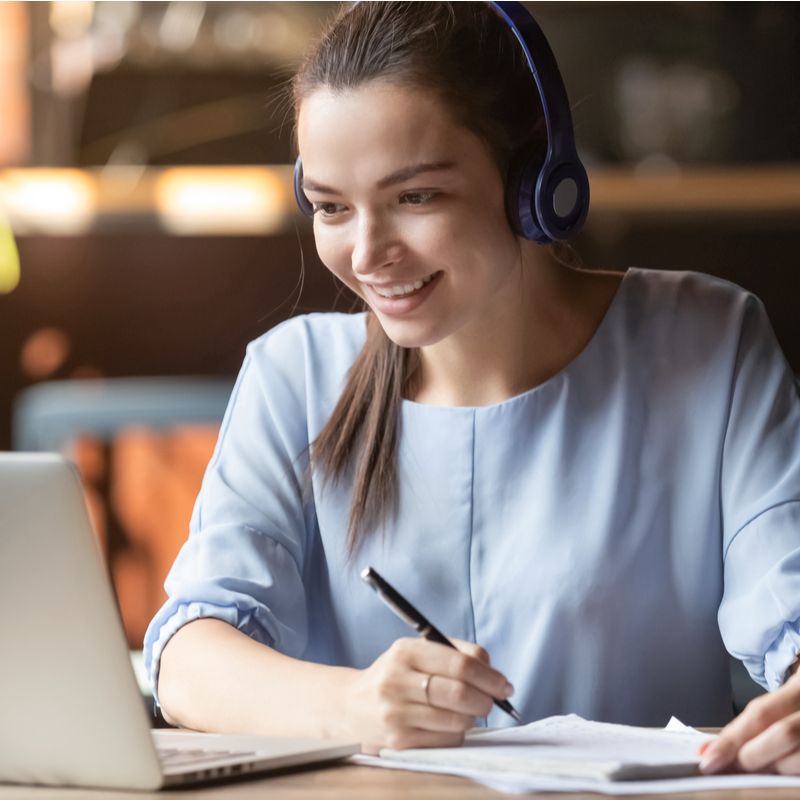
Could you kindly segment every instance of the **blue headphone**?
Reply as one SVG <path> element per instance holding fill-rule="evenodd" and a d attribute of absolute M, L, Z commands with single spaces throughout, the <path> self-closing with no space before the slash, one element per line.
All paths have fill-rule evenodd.
<path fill-rule="evenodd" d="M 521 2 L 488 2 L 495 8 L 511 28 L 522 47 L 539 91 L 547 132 L 547 149 L 531 148 L 517 156 L 506 185 L 508 217 L 512 227 L 517 234 L 540 243 L 569 240 L 579 232 L 587 215 L 589 203 L 589 180 L 576 151 L 572 120 L 567 94 L 553 53 L 541 29 Z M 294 191 L 300 210 L 310 218 L 314 208 L 302 190 L 302 162 L 298 156 L 294 172 Z M 535 63 L 531 52 L 537 53 Z"/>

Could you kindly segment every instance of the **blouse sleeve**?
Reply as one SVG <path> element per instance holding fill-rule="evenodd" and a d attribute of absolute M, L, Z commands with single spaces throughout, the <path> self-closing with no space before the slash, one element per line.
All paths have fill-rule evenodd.
<path fill-rule="evenodd" d="M 304 483 L 307 465 L 308 436 L 302 338 L 286 330 L 286 323 L 250 345 L 226 411 L 215 452 L 207 469 L 191 522 L 189 536 L 164 583 L 169 599 L 150 624 L 144 642 L 144 656 L 155 698 L 160 656 L 169 638 L 184 624 L 201 617 L 218 617 L 256 640 L 294 657 L 301 657 L 307 643 L 307 617 L 303 573 L 309 527 L 313 527 L 313 511 L 304 502 Z"/>
<path fill-rule="evenodd" d="M 754 680 L 770 690 L 777 688 L 800 651 L 800 403 L 795 379 L 778 345 L 761 302 L 748 295 L 742 317 L 741 333 L 732 383 L 729 414 L 722 455 L 721 502 L 723 525 L 724 591 L 718 617 L 722 637 L 729 652 L 743 661 Z"/>

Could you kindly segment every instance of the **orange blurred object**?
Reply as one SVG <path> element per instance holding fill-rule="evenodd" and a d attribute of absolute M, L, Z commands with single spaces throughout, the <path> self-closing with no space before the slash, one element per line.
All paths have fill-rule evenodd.
<path fill-rule="evenodd" d="M 20 353 L 20 366 L 23 372 L 27 377 L 37 379 L 49 377 L 58 371 L 64 363 L 70 353 L 71 345 L 69 338 L 65 332 L 55 328 L 43 328 L 30 335 L 24 343 Z"/>
<path fill-rule="evenodd" d="M 0 3 L 0 99 L 0 166 L 22 165 L 29 159 L 31 148 L 31 105 L 28 85 L 30 28 L 29 19 L 29 3 L 13 0 Z"/>
<path fill-rule="evenodd" d="M 108 527 L 107 510 L 103 496 L 98 487 L 103 483 L 107 468 L 104 450 L 104 446 L 101 441 L 90 437 L 79 437 L 70 446 L 69 457 L 77 466 L 82 477 L 88 510 L 92 525 L 104 556 L 108 558 Z"/>
<path fill-rule="evenodd" d="M 187 425 L 164 430 L 129 428 L 120 432 L 109 445 L 87 438 L 81 438 L 73 444 L 71 455 L 78 465 L 84 480 L 90 513 L 103 549 L 107 556 L 129 644 L 132 649 L 141 649 L 144 635 L 149 622 L 166 599 L 163 583 L 178 552 L 188 536 L 190 518 L 206 467 L 213 453 L 219 430 L 219 425 Z"/>

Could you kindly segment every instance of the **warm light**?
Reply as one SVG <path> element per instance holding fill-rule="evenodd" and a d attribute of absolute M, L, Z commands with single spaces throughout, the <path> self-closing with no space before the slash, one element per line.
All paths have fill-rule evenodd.
<path fill-rule="evenodd" d="M 20 277 L 20 265 L 18 252 L 10 225 L 0 217 L 0 294 L 10 293 L 18 285 Z"/>
<path fill-rule="evenodd" d="M 178 2 L 174 0 L 168 4 L 159 31 L 159 37 L 163 46 L 167 49 L 177 53 L 185 52 L 191 48 L 197 38 L 206 10 L 206 3 L 193 0 L 182 0 Z"/>
<path fill-rule="evenodd" d="M 155 188 L 155 203 L 162 224 L 169 232 L 180 235 L 239 234 L 264 234 L 276 231 L 283 225 L 286 215 L 283 182 L 271 172 L 261 170 L 257 172 L 246 168 L 186 169 L 166 170 L 158 179 Z"/>
<path fill-rule="evenodd" d="M 94 2 L 87 0 L 55 0 L 51 2 L 49 19 L 51 28 L 58 36 L 66 38 L 77 38 L 83 36 L 88 30 L 91 24 L 94 10 Z"/>
<path fill-rule="evenodd" d="M 93 179 L 80 170 L 59 170 L 35 169 L 31 170 L 8 170 L 0 175 L 0 206 L 8 217 L 14 230 L 18 233 L 40 232 L 58 235 L 74 235 L 87 232 L 92 226 L 95 207 L 95 191 Z"/>

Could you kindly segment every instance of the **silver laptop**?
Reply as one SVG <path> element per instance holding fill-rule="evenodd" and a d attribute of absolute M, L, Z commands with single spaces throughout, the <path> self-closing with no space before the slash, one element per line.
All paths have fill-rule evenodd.
<path fill-rule="evenodd" d="M 70 462 L 56 454 L 0 454 L 0 782 L 82 786 L 150 790 L 172 785 L 338 759 L 361 751 L 357 743 L 332 740 L 219 735 L 149 728 L 145 705 L 134 674 L 111 586 L 90 524 L 78 475 Z"/>

